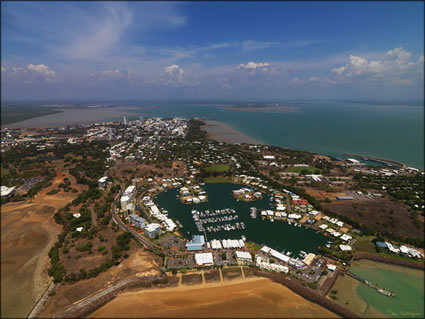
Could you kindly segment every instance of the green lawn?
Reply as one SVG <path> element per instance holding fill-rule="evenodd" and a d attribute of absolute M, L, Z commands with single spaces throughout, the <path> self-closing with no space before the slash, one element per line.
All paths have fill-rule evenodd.
<path fill-rule="evenodd" d="M 1 176 L 5 176 L 9 174 L 9 169 L 1 167 Z"/>
<path fill-rule="evenodd" d="M 220 172 L 218 173 L 226 172 L 230 169 L 229 165 L 225 164 L 212 164 L 212 165 L 205 167 L 205 171 L 208 172 Z"/>
<path fill-rule="evenodd" d="M 226 177 L 220 176 L 218 177 L 208 177 L 203 179 L 203 182 L 206 183 L 231 183 L 232 181 L 232 177 Z"/>
<path fill-rule="evenodd" d="M 354 248 L 357 249 L 362 252 L 373 253 L 377 253 L 373 243 L 371 241 L 371 237 L 369 236 L 366 238 L 361 238 L 357 239 L 354 245 Z"/>
<path fill-rule="evenodd" d="M 317 169 L 313 167 L 290 167 L 285 170 L 288 172 L 302 173 L 301 172 L 301 171 L 306 170 L 310 171 L 309 172 L 309 174 L 314 174 L 314 173 Z M 321 171 L 320 168 L 319 171 Z"/>

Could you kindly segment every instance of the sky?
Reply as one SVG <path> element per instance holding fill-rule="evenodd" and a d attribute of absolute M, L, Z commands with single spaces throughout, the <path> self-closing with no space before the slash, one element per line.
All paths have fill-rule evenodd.
<path fill-rule="evenodd" d="M 239 99 L 243 100 L 304 99 L 392 99 L 424 100 L 424 2 L 224 2 L 45 2 L 3 1 L 1 15 L 1 80 L 2 100 L 131 99 Z"/>

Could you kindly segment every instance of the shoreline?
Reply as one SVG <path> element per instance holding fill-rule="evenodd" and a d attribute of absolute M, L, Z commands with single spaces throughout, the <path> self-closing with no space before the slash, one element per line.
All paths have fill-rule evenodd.
<path fill-rule="evenodd" d="M 124 315 L 128 317 L 140 317 L 141 313 L 134 309 L 133 305 L 138 305 L 145 310 L 143 316 L 150 317 L 186 317 L 209 318 L 213 312 L 215 317 L 262 317 L 265 313 L 269 317 L 275 317 L 280 313 L 288 313 L 287 317 L 306 317 L 310 311 L 310 316 L 317 317 L 337 317 L 338 315 L 292 291 L 288 288 L 263 277 L 254 277 L 227 281 L 184 286 L 145 289 L 121 292 L 112 300 L 88 315 L 88 317 L 115 317 Z M 306 312 L 300 312 L 298 307 L 302 307 Z M 179 295 L 184 292 L 184 296 Z"/>
<path fill-rule="evenodd" d="M 251 137 L 235 129 L 228 124 L 216 120 L 200 119 L 206 124 L 201 126 L 201 129 L 207 133 L 208 138 L 219 142 L 223 142 L 233 144 L 239 143 L 254 144 L 266 144 L 261 141 Z"/>
<path fill-rule="evenodd" d="M 271 145 L 251 137 L 239 131 L 228 124 L 216 120 L 202 119 L 201 120 L 206 124 L 201 126 L 201 129 L 207 133 L 208 138 L 219 142 L 223 142 L 231 144 L 244 143 L 248 144 L 252 144 Z M 340 155 L 350 156 L 358 158 L 367 159 L 384 164 L 390 164 L 398 166 L 402 168 L 409 166 L 402 162 L 394 160 L 375 157 L 374 156 L 358 155 L 345 152 Z M 297 149 L 293 149 L 299 151 L 311 153 L 319 155 L 329 156 L 330 155 Z M 293 148 L 285 147 L 284 148 L 292 149 Z"/>

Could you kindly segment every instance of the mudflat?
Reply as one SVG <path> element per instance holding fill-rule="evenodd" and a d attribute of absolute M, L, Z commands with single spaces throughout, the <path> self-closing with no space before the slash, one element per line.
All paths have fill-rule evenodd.
<path fill-rule="evenodd" d="M 251 137 L 236 130 L 229 125 L 222 122 L 217 121 L 213 120 L 203 120 L 205 124 L 202 128 L 206 131 L 209 138 L 215 140 L 219 142 L 234 143 L 261 144 L 263 144 L 263 142 Z"/>
<path fill-rule="evenodd" d="M 337 317 L 337 315 L 320 306 L 307 300 L 293 292 L 286 287 L 265 278 L 251 278 L 192 286 L 182 286 L 174 288 L 152 289 L 123 293 L 109 303 L 99 309 L 90 316 L 99 318 L 110 317 L 182 317 L 187 318 L 196 317 L 200 318 L 215 317 L 249 317 L 253 318 L 266 317 L 275 317 L 328 318 Z"/>
<path fill-rule="evenodd" d="M 50 283 L 47 271 L 49 264 L 48 251 L 56 240 L 62 228 L 55 223 L 53 216 L 56 211 L 78 195 L 70 193 L 51 195 L 47 195 L 48 191 L 56 187 L 58 183 L 63 182 L 63 177 L 58 175 L 51 187 L 44 189 L 31 201 L 15 203 L 9 203 L 1 206 L 1 317 L 25 317 Z"/>

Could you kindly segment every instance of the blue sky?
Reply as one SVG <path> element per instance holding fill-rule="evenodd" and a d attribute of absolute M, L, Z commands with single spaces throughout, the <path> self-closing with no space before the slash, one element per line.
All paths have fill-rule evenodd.
<path fill-rule="evenodd" d="M 168 98 L 183 99 L 292 99 L 296 98 L 375 99 L 423 99 L 424 71 L 424 2 L 347 2 L 336 2 L 84 2 L 2 2 L 2 56 L 2 99 L 143 99 Z"/>

